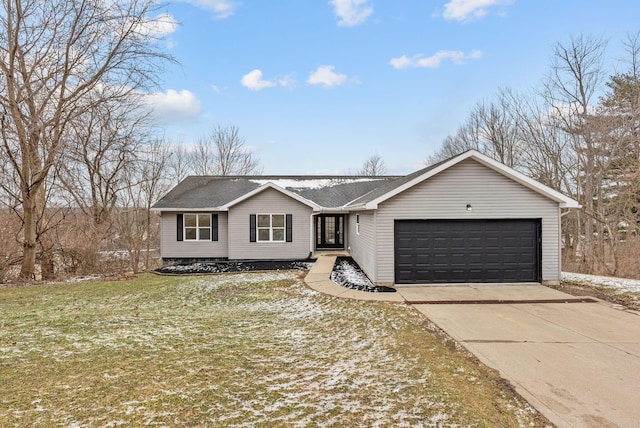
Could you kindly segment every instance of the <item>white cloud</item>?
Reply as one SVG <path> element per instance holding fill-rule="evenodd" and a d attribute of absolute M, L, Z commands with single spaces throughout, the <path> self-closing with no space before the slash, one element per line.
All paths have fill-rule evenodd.
<path fill-rule="evenodd" d="M 339 74 L 334 72 L 333 69 L 336 67 L 329 65 L 320 65 L 315 71 L 311 73 L 307 81 L 310 85 L 322 85 L 326 87 L 331 87 L 341 85 L 347 81 L 347 76 L 344 74 Z"/>
<path fill-rule="evenodd" d="M 296 81 L 292 75 L 287 75 L 282 78 L 278 79 L 277 83 L 279 86 L 291 88 L 295 86 L 296 82 Z"/>
<path fill-rule="evenodd" d="M 237 2 L 226 0 L 177 0 L 183 2 L 208 11 L 213 12 L 216 19 L 225 19 L 233 15 L 238 6 Z"/>
<path fill-rule="evenodd" d="M 136 24 L 136 29 L 138 33 L 146 37 L 159 38 L 172 33 L 176 31 L 178 27 L 178 23 L 169 13 L 163 13 L 154 18 L 148 18 Z"/>
<path fill-rule="evenodd" d="M 415 55 L 411 57 L 404 55 L 390 60 L 390 64 L 396 69 L 415 68 L 437 68 L 441 65 L 442 61 L 449 59 L 455 64 L 459 65 L 463 64 L 468 60 L 473 60 L 482 58 L 483 52 L 479 50 L 475 50 L 467 54 L 461 51 L 446 51 L 442 50 L 429 57 L 425 57 L 421 54 Z"/>
<path fill-rule="evenodd" d="M 241 81 L 242 85 L 252 90 L 257 91 L 270 87 L 280 86 L 281 87 L 293 87 L 296 83 L 295 79 L 290 74 L 276 80 L 268 80 L 263 78 L 263 72 L 259 69 L 254 69 L 242 77 Z"/>
<path fill-rule="evenodd" d="M 170 89 L 165 92 L 155 92 L 146 96 L 147 104 L 151 107 L 153 115 L 160 124 L 192 122 L 197 117 L 200 112 L 201 106 L 200 102 L 192 92 L 185 90 L 178 91 Z"/>
<path fill-rule="evenodd" d="M 329 2 L 333 7 L 334 13 L 338 18 L 338 25 L 350 27 L 364 23 L 369 16 L 373 13 L 373 7 L 368 4 L 369 0 L 330 0 Z"/>
<path fill-rule="evenodd" d="M 444 11 L 443 15 L 446 20 L 454 20 L 464 22 L 483 18 L 489 13 L 488 9 L 495 6 L 504 6 L 512 4 L 514 0 L 451 0 L 444 5 Z"/>
<path fill-rule="evenodd" d="M 257 91 L 261 90 L 268 87 L 272 87 L 276 85 L 276 83 L 272 81 L 268 80 L 264 80 L 262 77 L 263 75 L 262 71 L 258 69 L 255 69 L 250 72 L 244 75 L 241 80 L 242 85 L 252 90 Z"/>

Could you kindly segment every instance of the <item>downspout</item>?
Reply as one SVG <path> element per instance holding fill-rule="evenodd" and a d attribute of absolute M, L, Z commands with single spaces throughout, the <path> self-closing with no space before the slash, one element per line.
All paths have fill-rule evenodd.
<path fill-rule="evenodd" d="M 570 209 L 566 208 L 564 212 L 562 208 L 560 208 L 560 214 L 558 218 L 558 228 L 559 232 L 558 241 L 558 266 L 559 270 L 558 275 L 558 284 L 560 284 L 562 279 L 562 241 L 563 237 L 562 232 L 562 217 L 570 213 Z"/>
<path fill-rule="evenodd" d="M 310 215 L 310 248 L 309 258 L 311 258 L 313 254 L 314 248 L 314 244 L 313 240 L 314 236 L 314 224 L 313 220 L 314 214 L 313 209 Z"/>

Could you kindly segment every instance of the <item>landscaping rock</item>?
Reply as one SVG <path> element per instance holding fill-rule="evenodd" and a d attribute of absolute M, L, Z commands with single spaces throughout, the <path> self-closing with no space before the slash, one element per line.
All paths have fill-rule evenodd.
<path fill-rule="evenodd" d="M 371 292 L 396 292 L 394 288 L 383 286 L 378 286 L 373 284 L 355 261 L 350 257 L 337 257 L 331 276 L 331 280 L 344 287 L 356 290 Z"/>

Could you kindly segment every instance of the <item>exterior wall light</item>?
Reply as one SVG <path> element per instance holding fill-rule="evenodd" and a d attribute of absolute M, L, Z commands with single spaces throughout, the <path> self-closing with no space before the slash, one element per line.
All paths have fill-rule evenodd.
<path fill-rule="evenodd" d="M 466 206 L 466 211 L 471 212 L 473 210 L 472 205 L 468 203 Z"/>

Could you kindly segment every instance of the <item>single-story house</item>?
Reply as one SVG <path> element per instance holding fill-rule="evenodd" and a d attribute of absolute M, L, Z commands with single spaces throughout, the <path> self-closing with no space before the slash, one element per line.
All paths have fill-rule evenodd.
<path fill-rule="evenodd" d="M 161 214 L 161 255 L 165 264 L 215 260 L 302 259 L 324 250 L 346 250 L 375 284 L 423 284 L 541 282 L 558 283 L 561 271 L 561 217 L 564 209 L 581 207 L 576 201 L 476 151 L 472 150 L 405 176 L 362 177 L 340 176 L 188 176 L 154 205 L 153 209 Z"/>

